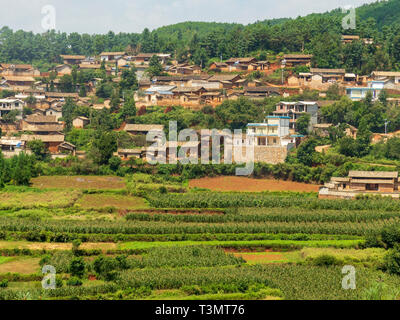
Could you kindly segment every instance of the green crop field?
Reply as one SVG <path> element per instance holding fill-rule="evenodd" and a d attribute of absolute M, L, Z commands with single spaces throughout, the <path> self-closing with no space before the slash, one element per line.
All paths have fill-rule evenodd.
<path fill-rule="evenodd" d="M 68 299 L 78 296 L 83 299 L 124 299 L 223 300 L 236 299 L 251 300 L 264 299 L 397 299 L 400 279 L 384 267 L 396 235 L 384 233 L 387 228 L 398 225 L 400 221 L 399 201 L 385 199 L 363 200 L 319 200 L 314 193 L 282 192 L 247 193 L 229 192 L 225 193 L 194 190 L 184 193 L 161 192 L 150 184 L 147 191 L 126 189 L 86 189 L 80 186 L 79 191 L 64 188 L 8 187 L 0 194 L 0 299 Z M 353 265 L 357 271 L 357 290 L 341 289 L 342 274 L 340 269 L 345 265 Z M 41 287 L 41 268 L 44 264 L 56 267 L 56 290 L 46 290 Z"/>

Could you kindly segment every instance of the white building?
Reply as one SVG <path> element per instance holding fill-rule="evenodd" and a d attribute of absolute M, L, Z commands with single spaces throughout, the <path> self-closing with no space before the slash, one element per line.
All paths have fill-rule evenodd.
<path fill-rule="evenodd" d="M 283 146 L 287 147 L 296 142 L 296 136 L 291 136 L 289 131 L 290 125 L 290 117 L 286 116 L 268 116 L 265 123 L 251 123 L 247 125 L 247 136 L 253 137 L 253 142 L 254 146 Z"/>
<path fill-rule="evenodd" d="M 12 111 L 15 110 L 19 111 L 19 113 L 17 117 L 17 119 L 22 119 L 22 114 L 25 103 L 25 102 L 19 99 L 11 98 L 7 98 L 5 99 L 0 99 L 0 118 Z"/>
<path fill-rule="evenodd" d="M 281 116 L 290 118 L 289 123 L 289 128 L 297 131 L 296 123 L 299 118 L 306 113 L 310 114 L 310 124 L 309 129 L 311 130 L 313 126 L 318 123 L 318 114 L 319 108 L 316 102 L 309 101 L 287 102 L 282 101 L 278 103 L 274 112 L 273 112 L 275 116 Z"/>

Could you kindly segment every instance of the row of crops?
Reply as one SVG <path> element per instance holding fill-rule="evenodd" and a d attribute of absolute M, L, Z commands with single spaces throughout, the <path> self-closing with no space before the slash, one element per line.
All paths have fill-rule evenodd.
<path fill-rule="evenodd" d="M 175 222 L 180 222 L 215 223 L 238 222 L 329 222 L 364 222 L 376 220 L 385 220 L 400 217 L 400 212 L 396 211 L 350 211 L 328 210 L 314 210 L 299 208 L 287 208 L 283 210 L 274 208 L 242 208 L 233 210 L 227 210 L 225 215 L 199 214 L 162 214 L 130 213 L 125 218 L 129 221 Z"/>
<path fill-rule="evenodd" d="M 400 202 L 392 199 L 374 199 L 352 200 L 328 200 L 318 199 L 314 194 L 302 195 L 294 194 L 290 196 L 284 195 L 283 196 L 271 195 L 267 193 L 223 193 L 202 192 L 198 193 L 176 194 L 160 194 L 148 196 L 148 200 L 153 207 L 162 208 L 233 208 L 238 207 L 283 208 L 296 207 L 317 210 L 372 210 L 393 211 L 400 210 Z"/>
<path fill-rule="evenodd" d="M 281 222 L 277 221 L 255 222 L 232 222 L 222 223 L 170 222 L 136 221 L 115 221 L 117 222 L 103 221 L 56 220 L 32 221 L 25 219 L 10 219 L 0 218 L 0 231 L 25 232 L 35 231 L 38 232 L 47 231 L 57 233 L 98 234 L 199 234 L 207 233 L 216 234 L 224 234 L 228 233 L 237 234 L 247 233 L 251 234 L 266 233 L 297 233 L 320 234 L 335 234 L 364 235 L 372 231 L 377 231 L 386 226 L 400 223 L 400 217 L 393 217 L 386 219 L 365 221 L 361 222 L 321 222 L 317 221 L 305 222 Z"/>

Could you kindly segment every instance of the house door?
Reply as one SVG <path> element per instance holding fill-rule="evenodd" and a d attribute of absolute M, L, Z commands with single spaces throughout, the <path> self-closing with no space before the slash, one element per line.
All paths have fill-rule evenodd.
<path fill-rule="evenodd" d="M 378 191 L 379 189 L 379 185 L 377 184 L 367 184 L 366 186 L 366 190 L 371 191 Z"/>

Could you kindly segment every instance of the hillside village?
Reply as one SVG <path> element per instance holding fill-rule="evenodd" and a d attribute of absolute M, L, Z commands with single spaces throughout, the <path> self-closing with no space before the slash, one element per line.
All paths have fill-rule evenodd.
<path fill-rule="evenodd" d="M 0 300 L 44 300 L 99 301 L 124 300 L 147 313 L 144 319 L 224 317 L 257 319 L 256 299 L 264 311 L 266 301 L 287 300 L 400 300 L 400 0 L 376 1 L 348 10 L 356 25 L 345 24 L 348 15 L 341 8 L 297 17 L 312 5 L 307 1 L 286 2 L 233 0 L 228 2 L 173 1 L 155 0 L 144 4 L 126 0 L 110 2 L 99 0 L 94 4 L 57 1 L 42 8 L 57 13 L 57 24 L 35 33 L 33 24 L 39 12 L 37 3 L 9 2 L 1 18 L 0 39 Z M 141 24 L 156 26 L 200 15 L 203 10 L 209 20 L 243 21 L 246 15 L 251 23 L 186 22 L 135 32 Z M 258 16 L 284 15 L 291 10 L 295 17 L 254 21 Z M 103 313 L 102 306 L 114 314 L 108 303 L 99 302 L 94 309 Z M 318 3 L 318 10 L 335 6 L 331 3 Z"/>
<path fill-rule="evenodd" d="M 299 133 L 295 123 L 304 114 L 310 115 L 309 132 L 324 132 L 333 124 L 322 123 L 320 108 L 334 102 L 327 99 L 327 92 L 332 89 L 354 101 L 360 101 L 370 94 L 373 100 L 377 100 L 383 90 L 388 94 L 395 96 L 400 93 L 400 72 L 377 70 L 368 75 L 350 73 L 343 69 L 332 69 L 312 67 L 313 56 L 309 54 L 286 54 L 275 56 L 268 56 L 266 60 L 260 60 L 254 57 L 235 57 L 222 61 L 215 61 L 205 68 L 189 63 L 178 63 L 170 54 L 156 53 L 139 53 L 131 56 L 124 52 L 102 52 L 99 56 L 61 55 L 62 63 L 47 72 L 41 72 L 30 64 L 0 63 L 0 89 L 8 96 L 0 100 L 0 109 L 2 136 L 0 143 L 5 156 L 10 157 L 24 151 L 29 151 L 29 141 L 41 140 L 54 158 L 79 154 L 84 155 L 75 145 L 65 139 L 63 115 L 63 107 L 67 100 L 97 110 L 112 108 L 110 99 L 99 99 L 101 86 L 108 81 L 117 85 L 129 77 L 135 89 L 134 100 L 137 109 L 155 106 L 163 107 L 182 106 L 187 109 L 200 110 L 206 106 L 216 107 L 227 101 L 236 101 L 241 98 L 260 101 L 272 97 L 279 97 L 280 101 L 271 114 L 267 115 L 262 123 L 249 123 L 247 127 L 249 136 L 254 137 L 256 149 L 255 160 L 274 164 L 284 162 L 290 149 L 300 144 L 305 137 L 304 133 Z M 129 149 L 119 149 L 115 154 L 126 160 L 131 156 L 145 158 L 145 149 L 142 145 Z M 146 128 L 134 129 L 135 124 L 123 124 L 120 129 L 134 135 L 145 135 L 159 123 L 148 124 Z M 318 101 L 290 101 L 292 96 L 301 95 L 305 92 L 315 92 Z M 73 127 L 82 129 L 90 124 L 90 119 L 80 114 L 72 122 Z M 358 36 L 342 35 L 343 46 L 360 40 Z M 361 39 L 365 45 L 373 45 L 373 39 Z M 115 107 L 120 108 L 125 101 L 122 97 Z M 390 103 L 397 104 L 398 98 L 389 99 Z M 347 133 L 355 138 L 354 129 Z M 83 79 L 76 83 L 77 74 Z"/>

